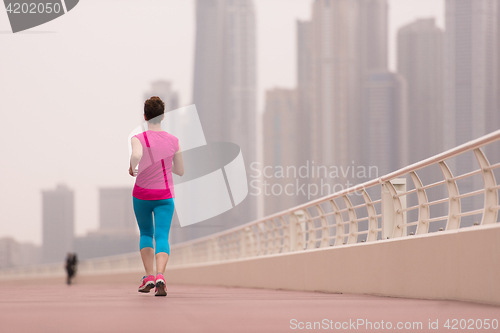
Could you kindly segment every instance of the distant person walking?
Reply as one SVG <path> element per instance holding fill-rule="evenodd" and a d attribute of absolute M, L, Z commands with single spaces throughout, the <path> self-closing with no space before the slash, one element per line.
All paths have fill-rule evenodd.
<path fill-rule="evenodd" d="M 172 172 L 180 176 L 184 175 L 184 168 L 181 150 L 179 144 L 179 140 L 174 136 L 161 129 L 161 122 L 164 118 L 164 103 L 159 97 L 155 96 L 145 101 L 144 108 L 144 117 L 148 124 L 148 130 L 131 138 L 132 152 L 129 171 L 130 176 L 137 176 L 133 192 L 133 205 L 135 214 L 140 231 L 140 251 L 146 274 L 143 278 L 138 291 L 148 293 L 155 286 L 155 296 L 167 296 L 167 291 L 164 273 L 170 254 L 169 235 L 174 209 L 174 190 Z M 153 269 L 156 255 L 156 277 Z M 153 237 L 155 241 L 156 249 L 154 248 Z"/>
<path fill-rule="evenodd" d="M 75 253 L 68 253 L 66 258 L 65 267 L 65 268 L 67 272 L 67 284 L 69 285 L 71 284 L 71 280 L 74 276 L 76 274 L 77 268 L 77 264 L 78 262 L 77 257 Z"/>

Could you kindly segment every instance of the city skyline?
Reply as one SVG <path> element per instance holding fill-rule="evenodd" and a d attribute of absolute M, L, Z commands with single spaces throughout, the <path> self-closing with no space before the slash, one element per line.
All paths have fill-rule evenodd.
<path fill-rule="evenodd" d="M 387 69 L 387 0 L 350 1 L 346 0 L 315 0 L 313 4 L 311 21 L 297 21 L 298 38 L 297 61 L 299 110 L 297 116 L 293 111 L 296 107 L 289 106 L 289 128 L 296 122 L 301 123 L 294 131 L 307 143 L 300 145 L 301 151 L 297 157 L 287 154 L 288 146 L 276 139 L 270 121 L 285 112 L 279 104 L 276 89 L 267 90 L 267 96 L 271 100 L 266 106 L 264 117 L 264 153 L 269 163 L 279 161 L 283 151 L 290 161 L 280 161 L 281 167 L 303 165 L 310 160 L 320 165 L 346 166 L 351 165 L 376 166 L 381 176 L 441 152 L 500 128 L 498 91 L 500 54 L 498 41 L 500 4 L 495 0 L 446 0 L 446 30 L 439 29 L 434 18 L 418 19 L 400 28 L 397 35 L 397 72 Z M 449 162 L 453 173 L 473 172 L 476 164 L 468 158 L 466 163 L 460 160 Z M 341 184 L 349 180 L 350 176 L 331 179 L 325 176 L 308 179 L 311 183 L 323 189 L 323 181 Z M 461 200 L 466 210 L 482 208 L 482 197 L 475 196 Z M 420 173 L 425 185 L 441 179 L 439 170 L 426 170 Z M 480 188 L 483 180 L 478 176 L 467 180 L 466 189 L 470 191 Z M 276 212 L 286 207 L 273 207 L 278 198 L 265 199 L 267 213 Z M 444 216 L 443 206 L 433 207 L 433 217 Z M 443 197 L 442 188 L 430 190 L 432 196 Z M 477 221 L 474 216 L 463 219 L 465 227 Z M 285 180 L 278 176 L 274 180 L 277 186 Z M 491 152 L 492 161 L 498 160 L 498 153 Z M 353 184 L 364 182 L 358 178 Z M 267 106 L 276 104 L 275 110 Z"/>
<path fill-rule="evenodd" d="M 45 51 L 37 53 L 37 60 L 26 53 L 16 54 L 16 60 L 7 53 L 2 56 L 3 64 L 23 64 L 27 72 L 41 73 L 36 78 L 28 77 L 7 67 L 2 67 L 2 91 L 7 92 L 22 84 L 24 89 L 15 90 L 0 102 L 3 110 L 21 110 L 30 116 L 27 128 L 31 129 L 41 145 L 46 145 L 58 152 L 65 152 L 66 158 L 61 160 L 56 152 L 51 156 L 52 164 L 40 166 L 38 174 L 22 168 L 29 160 L 19 160 L 21 164 L 6 164 L 5 174 L 22 172 L 27 186 L 34 189 L 26 194 L 26 198 L 34 203 L 33 209 L 19 217 L 15 212 L 20 208 L 14 199 L 2 197 L 9 204 L 1 207 L 8 219 L 21 221 L 13 226 L 4 224 L 0 231 L 0 237 L 12 235 L 21 241 L 31 241 L 41 244 L 40 189 L 52 187 L 56 183 L 64 181 L 75 190 L 75 232 L 81 236 L 98 225 L 98 210 L 92 202 L 96 202 L 98 187 L 131 184 L 127 173 L 119 174 L 118 170 L 129 162 L 123 137 L 140 121 L 142 96 L 152 82 L 159 79 L 172 81 L 174 89 L 179 92 L 180 105 L 189 104 L 189 89 L 182 89 L 182 80 L 177 80 L 175 72 L 158 71 L 158 57 L 144 63 L 143 74 L 124 71 L 120 58 L 129 65 L 143 58 L 116 43 L 109 43 L 109 35 L 98 29 L 100 23 L 111 8 L 106 4 L 102 5 L 103 15 L 96 18 L 95 26 L 80 30 L 76 27 L 84 27 L 84 17 L 90 15 L 93 2 L 89 2 L 71 16 L 45 25 L 42 31 L 50 31 L 65 27 L 67 33 L 26 33 L 18 35 L 23 39 L 13 40 L 5 34 L 0 35 L 9 49 L 23 49 L 30 42 L 47 45 Z M 288 67 L 276 66 L 272 71 L 259 69 L 259 105 L 263 103 L 262 91 L 273 86 L 292 86 L 294 82 L 294 44 L 296 19 L 308 19 L 307 9 L 311 2 L 304 0 L 305 4 L 289 5 L 298 12 L 285 12 L 289 20 L 280 25 L 279 32 L 293 41 L 282 40 L 289 46 L 270 49 L 273 38 L 262 41 L 258 46 L 258 58 L 268 64 L 274 64 L 271 54 L 277 50 L 284 62 L 293 65 Z M 74 67 L 54 75 L 53 71 L 59 64 L 49 59 L 53 50 L 67 59 L 80 59 L 85 52 L 84 45 L 99 45 L 113 57 L 113 62 L 108 58 L 101 59 L 91 55 L 85 57 L 88 65 L 81 67 L 87 73 L 79 72 Z M 267 22 L 276 21 L 271 12 L 262 11 L 265 6 L 274 10 L 280 3 L 268 4 L 256 0 L 258 41 L 262 39 Z M 100 166 L 97 171 L 87 166 L 110 158 L 109 149 L 101 149 L 98 137 L 107 135 L 107 146 L 122 147 L 113 152 L 113 160 L 104 167 Z M 133 32 L 139 26 L 134 25 L 126 29 L 128 44 L 144 45 L 143 35 Z M 33 138 L 13 135 L 8 130 L 1 133 L 2 137 L 17 137 L 17 149 L 26 149 Z M 67 110 L 78 113 L 77 122 L 68 126 L 57 119 L 65 119 Z M 59 46 L 70 40 L 78 40 L 81 45 L 57 51 Z M 63 92 L 62 98 L 55 100 L 48 98 L 46 89 Z M 5 114 L 7 123 L 16 123 L 15 113 Z M 34 160 L 44 160 L 40 153 L 28 150 Z M 13 190 L 15 182 L 3 178 L 2 183 Z M 86 139 L 85 143 L 66 139 L 76 135 Z M 45 70 L 32 66 L 43 61 L 48 65 Z M 130 14 L 125 13 L 121 22 L 118 16 L 119 23 L 130 21 Z M 5 146 L 6 152 L 16 157 L 16 150 Z M 192 23 L 194 18 L 192 5 L 187 12 Z M 82 85 L 77 85 L 71 78 L 77 74 Z M 124 83 L 132 83 L 128 89 L 117 82 L 121 78 Z M 156 37 L 150 43 L 160 50 Z M 100 147 L 93 153 L 86 145 Z M 420 4 L 410 15 L 418 15 Z M 421 10 L 422 16 L 428 16 L 429 10 Z M 154 28 L 152 19 L 145 28 Z M 42 125 L 41 129 L 34 130 L 33 124 Z M 145 3 L 140 15 L 151 4 Z M 186 40 L 186 36 L 182 34 L 177 40 Z M 100 82 L 89 85 L 98 77 Z M 118 53 L 111 51 L 110 46 L 116 48 Z M 265 35 L 275 36 L 272 30 Z M 40 80 L 46 73 L 47 80 Z M 186 68 L 193 65 L 189 60 Z M 130 94 L 133 87 L 136 95 Z M 406 12 L 399 16 L 408 17 Z M 260 105 L 257 111 L 262 112 Z M 27 92 L 30 98 L 25 98 Z"/>

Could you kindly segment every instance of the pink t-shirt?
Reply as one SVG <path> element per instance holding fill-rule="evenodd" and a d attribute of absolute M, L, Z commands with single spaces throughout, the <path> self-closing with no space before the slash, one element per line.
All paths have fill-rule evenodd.
<path fill-rule="evenodd" d="M 172 162 L 174 155 L 179 149 L 179 143 L 176 137 L 164 131 L 153 131 L 149 130 L 134 136 L 140 140 L 143 148 L 143 152 L 142 157 L 139 163 L 138 172 L 133 192 L 133 196 L 138 199 L 145 200 L 161 200 L 175 197 L 172 174 Z"/>

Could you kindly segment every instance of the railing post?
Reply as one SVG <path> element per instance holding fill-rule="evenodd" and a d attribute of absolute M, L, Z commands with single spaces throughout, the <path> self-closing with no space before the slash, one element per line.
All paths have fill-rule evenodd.
<path fill-rule="evenodd" d="M 447 188 L 448 192 L 449 204 L 448 211 L 448 218 L 446 226 L 446 230 L 458 229 L 460 226 L 461 217 L 456 215 L 461 213 L 461 200 L 456 198 L 459 194 L 457 183 L 453 179 L 453 175 L 451 171 L 445 161 L 440 161 L 439 165 L 446 181 Z"/>
<path fill-rule="evenodd" d="M 240 256 L 242 258 L 248 257 L 252 256 L 252 246 L 251 231 L 250 227 L 246 227 L 241 231 L 240 236 L 241 251 Z"/>
<path fill-rule="evenodd" d="M 290 246 L 291 244 L 290 235 L 290 222 L 286 223 L 284 218 L 282 217 L 284 216 L 279 217 L 282 228 L 283 234 L 283 241 L 281 249 L 281 253 L 291 252 Z"/>
<path fill-rule="evenodd" d="M 366 206 L 368 217 L 368 232 L 366 242 L 374 241 L 377 240 L 378 232 L 378 222 L 376 216 L 376 212 L 375 208 L 372 203 L 371 199 L 369 195 L 364 188 L 361 192 L 366 205 Z"/>
<path fill-rule="evenodd" d="M 347 209 L 348 209 L 349 227 L 349 232 L 346 244 L 350 244 L 357 243 L 358 235 L 358 225 L 356 221 L 357 217 L 356 213 L 350 200 L 348 196 L 344 194 L 343 199 L 345 204 Z"/>
<path fill-rule="evenodd" d="M 242 230 L 238 233 L 240 248 L 239 258 L 244 258 L 246 257 L 247 249 L 247 235 L 246 228 Z"/>
<path fill-rule="evenodd" d="M 419 207 L 418 208 L 418 225 L 417 223 L 415 234 L 423 234 L 428 233 L 429 227 L 429 223 L 425 221 L 430 218 L 430 208 L 429 208 L 427 195 L 425 189 L 421 189 L 423 185 L 419 177 L 415 171 L 411 171 L 410 174 L 416 190 Z"/>
<path fill-rule="evenodd" d="M 343 245 L 345 234 L 344 225 L 341 223 L 343 223 L 343 219 L 341 213 L 339 213 L 339 209 L 337 204 L 336 203 L 332 198 L 331 200 L 329 200 L 333 211 L 335 215 L 336 235 L 335 241 L 334 244 L 336 246 Z"/>
<path fill-rule="evenodd" d="M 289 247 L 289 251 L 292 252 L 296 250 L 297 238 L 297 232 L 296 234 L 298 219 L 295 212 L 291 212 L 289 216 L 289 243 L 290 241 Z"/>
<path fill-rule="evenodd" d="M 402 234 L 406 236 L 406 226 L 403 226 L 402 233 L 395 233 L 395 226 L 402 224 L 406 225 L 406 213 L 401 213 L 404 215 L 399 219 L 400 223 L 396 225 L 398 209 L 406 208 L 406 197 L 394 197 L 395 194 L 400 194 L 406 192 L 406 178 L 398 178 L 391 181 L 381 184 L 381 192 L 382 234 L 382 239 L 386 239 L 399 236 Z M 390 186 L 392 186 L 394 190 L 391 190 Z"/>
<path fill-rule="evenodd" d="M 480 148 L 476 148 L 474 152 L 481 168 L 482 172 L 484 188 L 484 210 L 481 223 L 482 225 L 487 224 L 495 223 L 497 221 L 498 209 L 491 209 L 499 204 L 498 199 L 498 193 L 496 189 L 495 191 L 496 183 L 495 176 L 486 157 Z"/>
<path fill-rule="evenodd" d="M 302 210 L 298 210 L 290 213 L 289 225 L 290 233 L 290 251 L 294 251 L 301 250 L 304 248 L 300 249 L 298 244 L 303 244 L 303 242 L 299 242 L 299 237 L 303 237 L 303 236 L 300 232 L 301 226 L 299 224 L 304 223 L 305 219 L 304 217 L 304 213 Z"/>
<path fill-rule="evenodd" d="M 381 216 L 382 224 L 382 239 L 389 239 L 392 235 L 393 230 L 394 226 L 394 211 L 392 201 L 392 196 L 389 191 L 388 187 L 385 183 L 381 183 L 381 210 L 382 218 Z"/>
<path fill-rule="evenodd" d="M 317 210 L 320 217 L 321 225 L 321 240 L 319 248 L 320 247 L 328 247 L 329 245 L 329 235 L 328 222 L 324 212 L 321 206 L 319 205 L 320 204 L 316 205 Z"/>

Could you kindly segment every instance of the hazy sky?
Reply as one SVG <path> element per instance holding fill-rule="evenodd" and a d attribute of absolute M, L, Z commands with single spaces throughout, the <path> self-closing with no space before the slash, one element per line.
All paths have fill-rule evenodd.
<path fill-rule="evenodd" d="M 0 9 L 0 104 L 1 120 L 0 143 L 0 237 L 12 236 L 21 241 L 30 241 L 41 245 L 41 190 L 54 188 L 57 182 L 64 182 L 75 190 L 75 229 L 77 236 L 98 228 L 98 188 L 110 186 L 133 186 L 133 180 L 127 173 L 128 165 L 127 134 L 140 123 L 144 91 L 148 90 L 150 81 L 161 79 L 170 80 L 180 95 L 180 106 L 191 104 L 194 51 L 194 0 L 85 0 L 67 14 L 51 22 L 19 34 L 11 34 L 6 12 Z M 296 81 L 295 20 L 310 18 L 311 0 L 254 0 L 256 4 L 259 110 L 262 111 L 264 91 L 275 86 L 293 87 Z M 394 42 L 397 28 L 417 18 L 436 17 L 439 25 L 444 26 L 444 0 L 390 0 L 390 67 L 395 68 Z"/>

